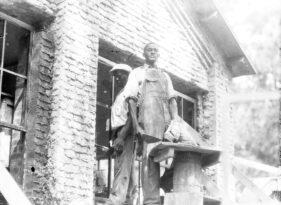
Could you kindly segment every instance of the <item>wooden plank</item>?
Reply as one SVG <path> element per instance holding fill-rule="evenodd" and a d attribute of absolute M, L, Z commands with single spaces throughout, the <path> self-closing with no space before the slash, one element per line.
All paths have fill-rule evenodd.
<path fill-rule="evenodd" d="M 202 166 L 203 168 L 208 167 L 220 162 L 220 152 L 218 152 L 208 155 L 204 156 L 202 160 Z"/>
<path fill-rule="evenodd" d="M 99 62 L 105 65 L 113 67 L 118 63 L 116 63 L 105 58 L 101 56 L 98 56 L 98 62 Z"/>
<path fill-rule="evenodd" d="M 13 75 L 24 79 L 27 79 L 27 76 L 17 73 L 13 71 L 11 71 L 7 69 L 3 68 L 4 73 L 5 72 Z"/>
<path fill-rule="evenodd" d="M 275 91 L 271 92 L 260 92 L 246 93 L 242 93 L 234 94 L 230 95 L 230 102 L 233 103 L 247 103 L 257 101 L 268 101 L 270 100 L 275 101 L 280 99 L 280 95 L 279 91 Z"/>
<path fill-rule="evenodd" d="M 153 157 L 154 162 L 158 162 L 158 163 L 168 159 L 171 158 L 173 158 L 175 154 L 174 155 L 175 151 L 174 153 L 174 148 L 167 147 L 167 148 L 160 150 L 156 153 L 155 152 L 154 159 Z"/>
<path fill-rule="evenodd" d="M 13 124 L 8 123 L 1 121 L 0 122 L 0 126 L 8 128 L 19 131 L 26 132 L 26 129 L 24 127 L 15 125 Z"/>
<path fill-rule="evenodd" d="M 34 27 L 33 27 L 28 24 L 27 24 L 24 22 L 10 16 L 2 12 L 0 12 L 0 18 L 6 19 L 7 21 L 19 26 L 24 28 L 30 31 L 34 31 L 35 30 Z"/>
<path fill-rule="evenodd" d="M 18 204 L 25 205 L 32 205 L 31 203 L 10 174 L 2 164 L 0 162 L 0 191 L 9 204 L 10 205 L 20 205 Z"/>
<path fill-rule="evenodd" d="M 260 201 L 263 205 L 263 203 L 267 205 L 280 205 L 280 203 L 272 199 L 268 196 L 258 187 L 251 181 L 239 171 L 238 170 L 234 165 L 232 171 L 234 176 L 246 187 L 256 195 L 256 196 Z"/>
<path fill-rule="evenodd" d="M 281 175 L 281 171 L 280 168 L 279 168 L 265 164 L 257 162 L 250 160 L 245 159 L 240 157 L 233 157 L 233 163 L 238 164 L 255 169 L 259 170 L 273 174 L 277 175 Z"/>
<path fill-rule="evenodd" d="M 150 156 L 154 156 L 155 152 L 156 152 L 159 150 L 170 147 L 175 149 L 175 151 L 182 151 L 187 152 L 185 151 L 191 152 L 195 152 L 203 154 L 204 156 L 207 155 L 216 153 L 220 153 L 220 151 L 219 149 L 208 146 L 195 146 L 190 144 L 180 143 L 164 142 L 162 142 L 158 144 L 151 150 Z"/>

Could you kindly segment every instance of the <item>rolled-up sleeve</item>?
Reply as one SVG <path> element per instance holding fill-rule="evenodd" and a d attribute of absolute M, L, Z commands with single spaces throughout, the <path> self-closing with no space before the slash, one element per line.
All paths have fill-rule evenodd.
<path fill-rule="evenodd" d="M 165 74 L 167 81 L 167 85 L 168 99 L 176 98 L 177 96 L 174 89 L 170 76 L 166 73 Z"/>
<path fill-rule="evenodd" d="M 128 78 L 128 80 L 124 88 L 124 89 L 123 93 L 125 98 L 127 99 L 125 100 L 132 99 L 136 101 L 138 100 L 138 93 L 139 91 L 138 80 L 136 76 L 136 72 L 134 72 L 134 69 L 130 74 Z"/>

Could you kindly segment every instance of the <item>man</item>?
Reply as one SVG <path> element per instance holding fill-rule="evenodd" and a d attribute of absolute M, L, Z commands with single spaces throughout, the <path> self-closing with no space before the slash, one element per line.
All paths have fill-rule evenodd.
<path fill-rule="evenodd" d="M 155 43 L 149 43 L 144 48 L 144 52 L 145 64 L 142 66 L 137 68 L 130 73 L 127 84 L 124 89 L 124 94 L 126 97 L 129 104 L 129 112 L 132 119 L 132 122 L 135 134 L 142 136 L 151 136 L 159 140 L 163 140 L 164 133 L 168 126 L 171 120 L 179 118 L 176 100 L 176 97 L 170 77 L 162 70 L 156 64 L 159 56 L 158 47 Z M 152 157 L 148 153 L 155 144 L 144 142 L 143 149 L 142 171 L 143 203 L 145 205 L 160 205 L 160 193 L 159 189 L 160 173 L 160 169 L 159 164 L 154 162 Z M 138 108 L 138 114 L 137 111 L 137 106 Z"/>
<path fill-rule="evenodd" d="M 131 117 L 128 116 L 128 105 L 123 94 L 123 89 L 122 89 L 117 96 L 115 101 L 111 109 L 111 125 L 114 135 L 114 140 L 113 147 L 117 155 L 115 161 L 115 174 L 113 183 L 113 187 L 111 191 L 108 204 L 121 205 L 125 204 L 132 205 L 133 203 L 134 196 L 136 192 L 136 178 L 134 170 L 134 138 L 133 134 Z M 111 71 L 116 80 L 116 87 L 123 88 L 126 83 L 130 72 L 132 70 L 130 66 L 123 64 L 118 64 L 112 68 Z"/>

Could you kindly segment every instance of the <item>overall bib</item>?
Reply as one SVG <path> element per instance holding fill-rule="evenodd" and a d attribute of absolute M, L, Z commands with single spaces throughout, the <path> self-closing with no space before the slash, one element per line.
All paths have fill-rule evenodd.
<path fill-rule="evenodd" d="M 168 83 L 165 74 L 159 69 L 150 68 L 146 71 L 145 78 L 143 83 L 142 88 L 141 98 L 139 106 L 139 124 L 143 127 L 145 134 L 155 137 L 162 140 L 165 131 L 170 121 L 170 118 L 167 87 Z M 143 201 L 143 205 L 160 205 L 160 193 L 159 188 L 160 174 L 160 170 L 159 163 L 155 163 L 152 157 L 149 156 L 149 152 L 154 145 L 155 147 L 155 143 L 148 144 L 144 142 L 143 154 L 142 171 Z"/>

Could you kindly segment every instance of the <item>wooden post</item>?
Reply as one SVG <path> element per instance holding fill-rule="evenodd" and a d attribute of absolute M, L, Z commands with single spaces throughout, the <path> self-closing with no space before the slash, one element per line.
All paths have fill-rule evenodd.
<path fill-rule="evenodd" d="M 180 151 L 176 153 L 175 162 L 173 181 L 173 193 L 166 194 L 165 201 L 165 205 L 171 205 L 169 204 L 178 205 L 203 205 L 203 200 L 202 177 L 202 166 L 201 164 L 202 158 L 200 153 L 190 152 L 184 152 Z"/>

